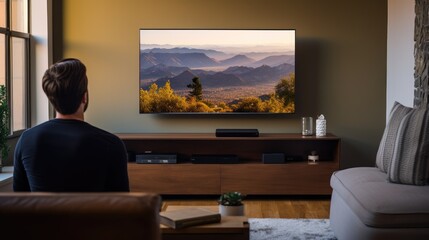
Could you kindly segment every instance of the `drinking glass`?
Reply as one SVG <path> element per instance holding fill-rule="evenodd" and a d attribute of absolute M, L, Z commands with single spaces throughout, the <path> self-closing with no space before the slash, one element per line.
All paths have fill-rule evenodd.
<path fill-rule="evenodd" d="M 309 136 L 313 135 L 313 118 L 311 117 L 303 117 L 302 120 L 302 135 L 305 136 Z"/>

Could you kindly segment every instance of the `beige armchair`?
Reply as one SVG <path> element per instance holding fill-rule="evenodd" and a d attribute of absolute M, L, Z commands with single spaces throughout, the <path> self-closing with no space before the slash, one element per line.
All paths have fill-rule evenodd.
<path fill-rule="evenodd" d="M 160 240 L 159 214 L 161 199 L 159 195 L 143 193 L 0 193 L 0 226 L 2 239 L 105 239 L 143 239 Z"/>

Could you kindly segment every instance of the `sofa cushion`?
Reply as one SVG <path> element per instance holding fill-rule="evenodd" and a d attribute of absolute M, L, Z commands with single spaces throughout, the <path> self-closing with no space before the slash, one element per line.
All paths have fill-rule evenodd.
<path fill-rule="evenodd" d="M 365 167 L 359 167 L 342 170 L 335 172 L 331 178 L 331 186 L 336 193 L 345 201 L 364 224 L 371 227 L 399 227 L 429 227 L 429 186 L 419 186 L 391 183 L 386 180 L 387 175 L 377 168 Z"/>
<path fill-rule="evenodd" d="M 429 183 L 429 110 L 425 108 L 409 108 L 395 102 L 390 114 L 388 123 L 386 126 L 377 154 L 376 163 L 377 167 L 387 174 L 389 181 L 397 183 L 420 185 L 425 185 Z"/>
<path fill-rule="evenodd" d="M 395 143 L 393 156 L 387 172 L 389 181 L 397 183 L 420 185 L 426 185 L 429 181 L 429 173 L 428 169 L 429 165 L 429 110 L 424 108 L 417 108 L 412 110 L 404 116 L 399 127 L 396 141 Z"/>
<path fill-rule="evenodd" d="M 384 131 L 379 147 L 376 158 L 376 166 L 383 172 L 387 173 L 390 164 L 392 159 L 395 147 L 395 143 L 398 136 L 398 130 L 403 118 L 413 109 L 402 105 L 397 102 L 395 102 L 390 112 L 389 119 Z"/>

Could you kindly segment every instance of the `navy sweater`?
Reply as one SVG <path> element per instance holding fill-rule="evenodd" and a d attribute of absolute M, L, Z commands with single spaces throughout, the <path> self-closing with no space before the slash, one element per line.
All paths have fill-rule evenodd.
<path fill-rule="evenodd" d="M 53 119 L 25 131 L 21 136 L 16 146 L 14 158 L 14 172 L 13 185 L 14 191 L 37 191 L 60 192 L 106 192 L 129 191 L 129 186 L 127 168 L 127 154 L 124 144 L 117 136 L 95 127 L 83 121 L 75 120 Z"/>

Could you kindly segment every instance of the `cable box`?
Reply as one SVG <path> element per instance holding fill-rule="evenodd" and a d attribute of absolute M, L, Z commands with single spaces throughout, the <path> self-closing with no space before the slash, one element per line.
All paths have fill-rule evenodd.
<path fill-rule="evenodd" d="M 285 155 L 282 153 L 263 153 L 262 156 L 262 160 L 264 164 L 274 164 L 285 163 Z"/>
<path fill-rule="evenodd" d="M 191 157 L 191 162 L 195 164 L 230 164 L 239 163 L 239 159 L 237 155 L 227 154 L 206 154 L 208 155 L 200 154 L 193 154 Z"/>
<path fill-rule="evenodd" d="M 177 154 L 154 154 L 150 153 L 152 154 L 137 154 L 136 157 L 136 163 L 143 164 L 173 164 L 177 163 Z"/>
<path fill-rule="evenodd" d="M 216 137 L 257 137 L 259 136 L 259 132 L 258 129 L 216 129 Z"/>

